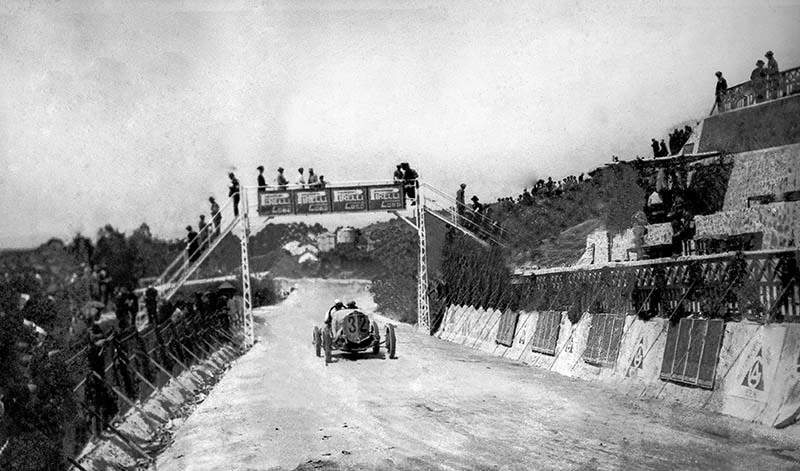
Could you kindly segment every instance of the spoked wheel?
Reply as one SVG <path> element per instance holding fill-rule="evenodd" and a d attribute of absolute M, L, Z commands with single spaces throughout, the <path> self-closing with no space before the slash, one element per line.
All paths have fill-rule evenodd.
<path fill-rule="evenodd" d="M 379 354 L 380 346 L 380 341 L 381 341 L 379 328 L 377 322 L 373 320 L 372 323 L 372 331 L 374 339 L 373 354 Z"/>
<path fill-rule="evenodd" d="M 325 328 L 322 332 L 322 343 L 325 354 L 325 363 L 327 364 L 332 361 L 332 341 L 333 343 L 332 333 L 329 328 Z"/>
<path fill-rule="evenodd" d="M 317 357 L 321 357 L 322 345 L 322 339 L 321 332 L 319 327 L 315 326 L 313 330 L 313 342 L 315 349 L 315 353 Z"/>
<path fill-rule="evenodd" d="M 388 354 L 390 359 L 396 358 L 396 343 L 395 326 L 389 323 L 386 328 L 386 346 Z"/>

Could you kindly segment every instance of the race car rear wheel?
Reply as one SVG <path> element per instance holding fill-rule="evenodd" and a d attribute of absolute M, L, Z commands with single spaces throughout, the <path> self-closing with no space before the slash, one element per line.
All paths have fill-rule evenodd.
<path fill-rule="evenodd" d="M 325 328 L 322 332 L 322 344 L 324 349 L 325 355 L 325 359 L 326 365 L 332 361 L 332 344 L 333 342 L 332 333 L 329 328 Z"/>
<path fill-rule="evenodd" d="M 322 343 L 321 333 L 319 327 L 315 326 L 313 330 L 313 341 L 315 349 L 315 353 L 317 357 L 321 357 Z"/>
<path fill-rule="evenodd" d="M 373 320 L 372 323 L 372 331 L 374 344 L 373 347 L 373 354 L 379 354 L 380 346 L 380 341 L 381 341 L 379 328 L 377 322 Z"/>
<path fill-rule="evenodd" d="M 395 326 L 389 323 L 386 328 L 386 346 L 388 354 L 390 359 L 396 358 L 396 343 Z"/>

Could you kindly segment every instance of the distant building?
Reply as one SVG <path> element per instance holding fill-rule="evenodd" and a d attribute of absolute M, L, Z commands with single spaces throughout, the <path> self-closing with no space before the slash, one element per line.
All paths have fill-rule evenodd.
<path fill-rule="evenodd" d="M 317 235 L 317 245 L 318 249 L 322 252 L 329 252 L 335 249 L 336 243 L 336 235 L 332 232 L 325 232 Z"/>
<path fill-rule="evenodd" d="M 337 230 L 336 235 L 336 244 L 354 244 L 357 239 L 357 230 L 352 227 L 344 227 Z"/>

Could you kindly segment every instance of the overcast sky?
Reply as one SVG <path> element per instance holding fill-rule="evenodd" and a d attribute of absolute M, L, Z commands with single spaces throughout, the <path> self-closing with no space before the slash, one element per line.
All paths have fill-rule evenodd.
<path fill-rule="evenodd" d="M 367 1 L 221 1 L 3 0 L 0 15 L 0 247 L 31 245 L 80 231 L 91 235 L 106 222 L 128 232 L 145 220 L 158 236 L 176 237 L 207 208 L 207 195 L 225 196 L 227 170 L 236 170 L 244 184 L 254 184 L 256 165 L 277 168 L 313 167 L 329 181 L 388 178 L 396 161 L 411 161 L 425 180 L 452 193 L 462 180 L 484 200 L 517 193 L 536 178 L 586 172 L 618 155 L 625 159 L 649 153 L 650 136 L 664 136 L 673 125 L 706 115 L 713 103 L 714 71 L 723 70 L 731 86 L 747 79 L 755 61 L 771 48 L 783 69 L 800 65 L 800 2 L 615 1 Z"/>

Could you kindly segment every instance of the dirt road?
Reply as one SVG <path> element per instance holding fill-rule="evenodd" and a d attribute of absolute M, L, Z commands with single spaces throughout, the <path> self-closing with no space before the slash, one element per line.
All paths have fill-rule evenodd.
<path fill-rule="evenodd" d="M 381 469 L 626 469 L 800 469 L 798 445 L 786 436 L 729 418 L 674 409 L 629 398 L 583 382 L 483 354 L 424 335 L 407 326 L 398 326 L 398 358 L 394 360 L 372 357 L 353 359 L 342 357 L 328 367 L 312 353 L 311 332 L 335 297 L 358 300 L 362 308 L 374 308 L 365 287 L 330 282 L 298 281 L 298 291 L 280 305 L 256 311 L 260 341 L 227 374 L 210 395 L 178 431 L 173 446 L 158 459 L 158 470 Z"/>

